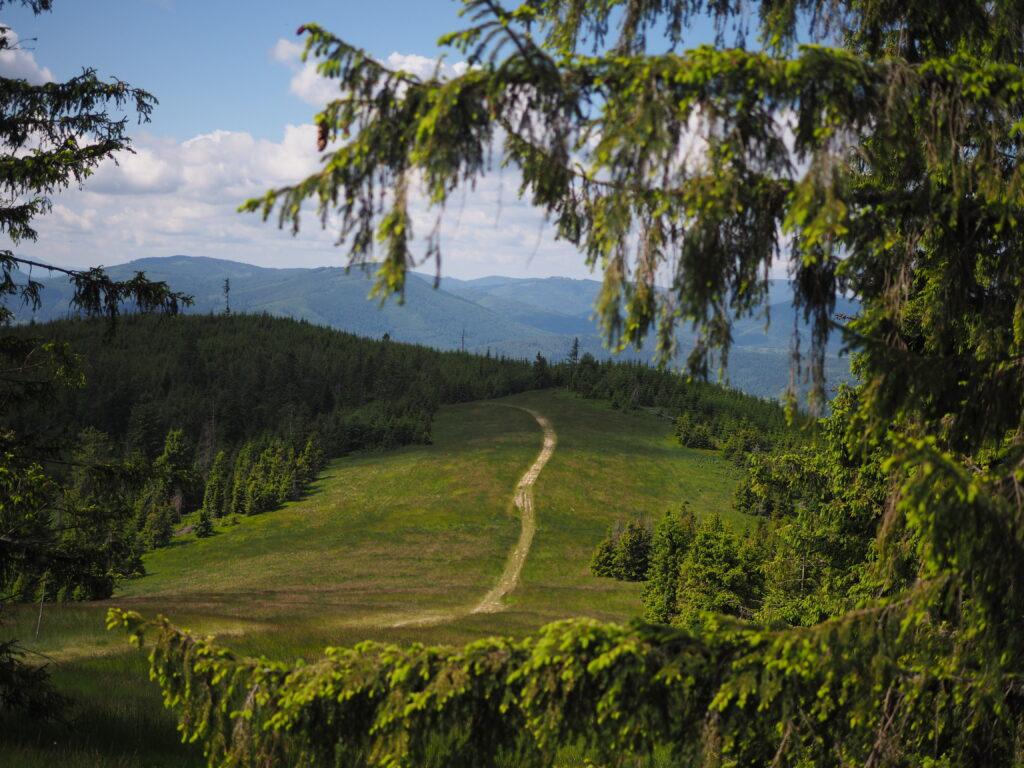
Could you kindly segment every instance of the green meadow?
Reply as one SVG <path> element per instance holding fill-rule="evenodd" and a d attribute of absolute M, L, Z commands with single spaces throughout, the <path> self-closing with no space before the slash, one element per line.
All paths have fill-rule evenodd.
<path fill-rule="evenodd" d="M 111 605 L 169 617 L 175 624 L 218 637 L 221 643 L 238 651 L 277 658 L 316 657 L 322 647 L 372 639 L 396 642 L 458 643 L 493 634 L 521 635 L 553 620 L 573 616 L 626 621 L 640 612 L 639 585 L 591 577 L 588 567 L 592 550 L 613 522 L 639 515 L 653 520 L 685 499 L 699 515 L 717 511 L 740 528 L 746 523 L 730 504 L 739 473 L 715 452 L 683 449 L 672 438 L 670 421 L 648 412 L 624 413 L 564 392 L 545 391 L 442 408 L 434 424 L 433 444 L 333 460 L 306 498 L 234 524 L 222 519 L 213 538 L 179 537 L 168 547 L 145 556 L 147 576 L 124 584 L 110 601 L 56 605 L 21 607 L 8 617 L 15 633 L 29 649 L 49 659 L 56 685 L 75 700 L 68 726 L 5 722 L 0 764 L 16 766 L 201 766 L 199 750 L 179 744 L 172 713 L 164 711 L 157 688 L 147 680 L 145 656 L 127 645 L 123 636 L 104 631 L 104 614 Z M 528 406 L 549 418 L 557 434 L 558 446 L 533 488 L 538 527 L 517 589 L 507 598 L 507 611 L 491 614 L 467 614 L 500 575 L 520 532 L 512 491 L 541 448 L 542 431 L 531 415 L 509 405 Z M 429 625 L 405 623 L 432 613 L 453 613 L 461 617 Z"/>

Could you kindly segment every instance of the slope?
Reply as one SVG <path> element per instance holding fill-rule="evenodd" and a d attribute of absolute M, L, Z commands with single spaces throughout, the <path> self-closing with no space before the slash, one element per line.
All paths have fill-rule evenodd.
<path fill-rule="evenodd" d="M 612 522 L 635 514 L 654 518 L 686 498 L 698 512 L 728 511 L 737 472 L 714 453 L 680 449 L 671 439 L 669 423 L 647 413 L 627 414 L 562 393 L 546 391 L 443 408 L 435 425 L 435 444 L 333 461 L 310 496 L 274 512 L 218 527 L 217 536 L 202 541 L 187 537 L 146 557 L 147 577 L 126 584 L 109 604 L 165 615 L 196 630 L 228 635 L 232 648 L 279 658 L 314 657 L 322 647 L 373 638 L 398 641 L 457 642 L 495 633 L 522 633 L 555 619 L 577 614 L 622 621 L 639 611 L 638 585 L 591 577 L 587 569 L 591 551 Z M 175 744 L 171 722 L 141 670 L 141 659 L 101 629 L 106 603 L 45 607 L 38 639 L 29 645 L 54 659 L 56 681 L 79 698 L 77 730 L 71 740 L 44 729 L 23 729 L 19 738 L 0 748 L 0 764 L 39 765 L 198 765 L 198 756 Z M 477 602 L 498 578 L 519 535 L 519 521 L 511 500 L 517 480 L 536 457 L 543 439 L 534 417 L 518 408 L 498 407 L 501 402 L 532 409 L 550 419 L 560 442 L 533 487 L 537 529 L 517 588 L 506 596 L 507 611 L 466 615 L 455 622 L 427 627 L 391 627 L 397 617 L 426 609 L 442 611 Z M 14 614 L 15 629 L 22 638 L 33 638 L 37 608 L 24 608 Z M 106 695 L 116 684 L 119 696 Z"/>

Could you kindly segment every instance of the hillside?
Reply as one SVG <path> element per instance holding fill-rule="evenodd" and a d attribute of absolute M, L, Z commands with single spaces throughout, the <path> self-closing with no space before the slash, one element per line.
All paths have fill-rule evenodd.
<path fill-rule="evenodd" d="M 322 647 L 374 639 L 401 642 L 460 642 L 496 633 L 520 635 L 555 619 L 583 615 L 612 620 L 627 620 L 639 611 L 639 585 L 591 576 L 587 568 L 593 547 L 613 522 L 637 515 L 655 519 L 685 500 L 699 513 L 728 512 L 738 471 L 715 452 L 682 449 L 672 439 L 670 422 L 644 412 L 627 414 L 565 393 L 547 391 L 441 408 L 432 444 L 332 461 L 308 497 L 232 526 L 222 521 L 212 539 L 181 538 L 175 545 L 146 555 L 146 577 L 126 583 L 110 601 L 47 606 L 33 648 L 52 657 L 57 684 L 79 698 L 75 741 L 59 737 L 47 727 L 16 730 L 19 737 L 0 747 L 0 762 L 28 766 L 135 765 L 174 766 L 202 764 L 196 751 L 177 742 L 172 715 L 161 707 L 158 691 L 146 679 L 140 655 L 102 627 L 105 610 L 112 605 L 166 615 L 198 631 L 216 633 L 242 652 L 263 653 L 277 659 L 316 658 Z M 518 588 L 507 598 L 507 611 L 469 615 L 442 625 L 394 627 L 404 617 L 449 609 L 478 601 L 497 577 L 519 532 L 511 498 L 517 480 L 541 448 L 541 431 L 530 415 L 507 405 L 526 406 L 551 419 L 559 444 L 535 483 L 537 530 Z M 23 639 L 34 635 L 37 606 L 14 611 L 13 627 Z M 102 695 L 116 684 L 118 697 Z"/>
<path fill-rule="evenodd" d="M 183 429 L 193 444 L 206 440 L 229 447 L 267 431 L 292 435 L 315 429 L 327 440 L 326 449 L 333 455 L 372 445 L 392 445 L 429 439 L 429 420 L 439 404 L 511 394 L 535 386 L 529 362 L 473 356 L 354 335 L 281 318 L 236 314 L 166 317 L 137 315 L 121 318 L 112 337 L 104 320 L 65 320 L 14 329 L 18 335 L 68 343 L 81 360 L 84 386 L 57 388 L 45 403 L 32 403 L 0 416 L 0 424 L 38 434 L 61 433 L 73 436 L 86 427 L 97 429 L 151 457 L 158 451 L 169 428 Z"/>
<path fill-rule="evenodd" d="M 295 318 L 373 338 L 388 334 L 392 339 L 444 349 L 460 349 L 529 358 L 540 352 L 553 361 L 564 358 L 575 336 L 580 339 L 581 351 L 600 357 L 609 357 L 591 317 L 600 282 L 557 277 L 520 279 L 494 276 L 473 280 L 444 279 L 439 289 L 434 289 L 432 276 L 416 275 L 408 281 L 404 305 L 392 300 L 382 305 L 366 299 L 373 282 L 367 274 L 340 268 L 268 269 L 226 260 L 184 256 L 138 260 L 109 268 L 111 276 L 124 278 L 139 270 L 195 297 L 194 313 L 221 313 L 224 309 L 223 280 L 231 281 L 230 304 L 234 312 L 260 313 Z M 764 312 L 771 321 L 766 327 L 765 316 L 737 319 L 727 375 L 730 385 L 759 396 L 778 397 L 790 380 L 790 344 L 795 328 L 807 329 L 792 306 L 792 290 L 785 280 L 773 280 Z M 67 317 L 70 288 L 65 279 L 46 280 L 42 307 L 34 313 L 21 306 L 14 309 L 19 322 Z M 839 340 L 832 339 L 827 368 L 831 383 L 849 376 L 848 358 L 838 356 Z M 648 359 L 646 351 L 626 350 L 618 356 L 624 359 Z M 857 307 L 841 297 L 837 303 L 837 312 L 854 313 Z M 692 339 L 684 328 L 680 336 L 682 349 L 688 349 Z M 802 349 L 808 347 L 805 329 Z"/>

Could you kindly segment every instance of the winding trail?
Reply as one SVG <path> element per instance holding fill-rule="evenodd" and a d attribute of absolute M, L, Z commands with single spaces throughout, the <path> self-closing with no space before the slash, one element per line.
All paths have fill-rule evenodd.
<path fill-rule="evenodd" d="M 535 411 L 519 407 L 534 417 L 543 430 L 544 436 L 543 446 L 537 458 L 517 484 L 514 500 L 515 506 L 520 510 L 521 524 L 520 536 L 516 546 L 510 554 L 504 570 L 495 585 L 470 613 L 495 613 L 504 609 L 503 599 L 516 588 L 536 530 L 536 518 L 534 509 L 533 486 L 541 471 L 552 455 L 557 444 L 557 435 L 548 419 Z"/>
<path fill-rule="evenodd" d="M 509 556 L 504 569 L 492 589 L 472 608 L 426 614 L 407 618 L 390 625 L 394 627 L 409 626 L 427 626 L 451 621 L 469 614 L 496 613 L 505 610 L 504 598 L 518 586 L 522 570 L 529 552 L 536 529 L 536 517 L 534 508 L 533 487 L 541 471 L 552 455 L 557 444 L 557 436 L 549 420 L 534 410 L 521 406 L 501 404 L 505 407 L 515 408 L 531 414 L 543 430 L 544 438 L 542 448 L 536 459 L 517 484 L 513 503 L 520 512 L 521 528 L 519 540 Z"/>

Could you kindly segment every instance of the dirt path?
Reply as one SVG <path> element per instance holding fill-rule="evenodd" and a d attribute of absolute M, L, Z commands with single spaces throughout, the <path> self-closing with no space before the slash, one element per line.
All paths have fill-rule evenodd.
<path fill-rule="evenodd" d="M 520 408 L 534 416 L 544 433 L 543 446 L 536 460 L 520 480 L 516 488 L 514 503 L 521 513 L 521 533 L 517 544 L 509 557 L 505 568 L 494 587 L 488 592 L 477 606 L 472 609 L 471 613 L 494 613 L 504 609 L 503 598 L 516 588 L 536 530 L 536 522 L 533 497 L 533 486 L 541 471 L 554 452 L 557 442 L 557 436 L 550 422 L 542 415 L 528 408 Z"/>
<path fill-rule="evenodd" d="M 544 436 L 542 448 L 536 459 L 517 484 L 513 503 L 520 512 L 521 528 L 519 540 L 509 556 L 505 568 L 494 586 L 477 605 L 467 610 L 433 613 L 407 618 L 393 624 L 391 626 L 429 626 L 450 621 L 469 614 L 500 612 L 505 609 L 504 598 L 517 587 L 536 529 L 536 518 L 534 508 L 533 487 L 541 471 L 554 452 L 557 442 L 557 436 L 549 420 L 534 410 L 520 406 L 505 405 L 531 414 L 542 428 Z"/>

